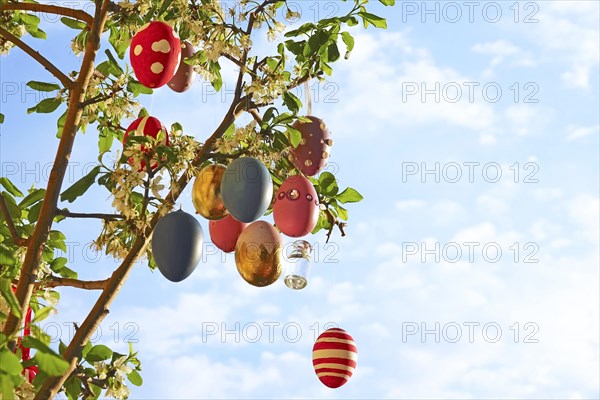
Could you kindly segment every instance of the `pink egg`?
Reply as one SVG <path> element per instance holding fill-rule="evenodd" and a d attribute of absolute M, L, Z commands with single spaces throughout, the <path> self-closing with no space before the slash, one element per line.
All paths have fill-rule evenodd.
<path fill-rule="evenodd" d="M 181 44 L 172 27 L 163 22 L 155 21 L 143 26 L 136 34 L 133 38 L 130 47 L 130 61 L 136 77 L 140 83 L 150 88 L 157 88 L 163 86 L 173 78 L 180 62 L 181 48 Z"/>
<path fill-rule="evenodd" d="M 275 224 L 280 231 L 286 235 L 292 237 L 298 237 L 305 236 L 313 230 L 318 220 L 319 214 L 319 203 L 318 196 L 315 189 L 310 181 L 302 175 L 294 175 L 283 182 L 276 194 L 275 201 L 273 208 L 273 215 Z"/>
<path fill-rule="evenodd" d="M 303 123 L 297 120 L 292 126 L 301 132 L 301 141 L 298 147 L 291 150 L 291 160 L 295 166 L 307 176 L 314 176 L 324 167 L 330 155 L 331 147 L 333 144 L 329 131 L 322 120 L 313 116 L 307 116 L 312 121 L 309 123 Z"/>
<path fill-rule="evenodd" d="M 234 251 L 238 239 L 244 229 L 248 224 L 237 220 L 230 215 L 218 220 L 211 220 L 209 223 L 209 231 L 211 240 L 218 248 L 227 253 Z"/>

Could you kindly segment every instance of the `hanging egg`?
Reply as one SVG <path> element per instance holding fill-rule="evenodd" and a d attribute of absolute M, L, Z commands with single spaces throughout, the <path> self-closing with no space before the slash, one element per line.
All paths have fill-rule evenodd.
<path fill-rule="evenodd" d="M 303 173 L 308 176 L 314 176 L 324 167 L 330 154 L 333 143 L 328 129 L 322 120 L 313 116 L 308 116 L 311 122 L 304 123 L 297 120 L 292 126 L 301 132 L 301 141 L 299 145 L 291 150 L 292 162 Z"/>
<path fill-rule="evenodd" d="M 168 87 L 174 91 L 180 93 L 187 91 L 191 86 L 194 74 L 193 66 L 184 62 L 185 59 L 194 56 L 195 52 L 193 45 L 188 41 L 183 41 L 181 44 L 181 57 L 178 69 L 172 79 L 168 83 Z"/>
<path fill-rule="evenodd" d="M 238 271 L 244 280 L 253 285 L 259 287 L 267 286 L 273 283 L 280 277 L 282 270 L 282 250 L 283 242 L 280 234 L 272 225 L 264 221 L 256 221 L 245 228 L 242 232 L 235 247 L 235 260 Z"/>
<path fill-rule="evenodd" d="M 234 251 L 239 237 L 248 224 L 238 221 L 230 215 L 218 220 L 209 221 L 209 230 L 211 241 L 221 250 L 227 253 Z"/>
<path fill-rule="evenodd" d="M 352 337 L 345 330 L 338 328 L 332 328 L 323 332 L 317 339 L 313 347 L 312 357 L 315 371 L 320 381 L 329 388 L 338 388 L 345 384 L 352 375 L 356 367 L 357 359 L 357 351 L 355 343 Z"/>
<path fill-rule="evenodd" d="M 317 223 L 319 216 L 319 205 L 318 196 L 314 187 L 308 179 L 301 175 L 296 175 L 290 177 L 283 182 L 276 194 L 273 209 L 273 215 L 275 224 L 280 231 L 286 235 L 292 237 L 298 237 L 305 236 L 313 230 Z"/>
<path fill-rule="evenodd" d="M 179 210 L 166 215 L 159 220 L 154 229 L 152 237 L 152 251 L 155 263 L 162 274 L 170 281 L 177 282 L 184 280 L 193 272 L 200 260 L 202 255 L 203 232 L 201 227 L 197 220 L 191 215 L 181 210 Z"/>
<path fill-rule="evenodd" d="M 272 200 L 273 186 L 271 176 L 266 166 L 259 159 L 248 157 L 244 157 L 234 160 L 226 169 L 221 184 L 221 194 L 226 208 L 233 217 L 238 220 L 244 222 L 249 223 L 254 221 L 261 217 L 267 210 Z"/>
<path fill-rule="evenodd" d="M 216 220 L 225 217 L 228 213 L 223 202 L 221 194 L 221 183 L 226 167 L 219 164 L 207 165 L 202 169 L 195 179 L 192 192 L 192 200 L 197 213 L 210 220 Z"/>
<path fill-rule="evenodd" d="M 169 139 L 167 130 L 157 118 L 150 116 L 141 117 L 132 122 L 125 132 L 123 139 L 123 144 L 125 145 L 129 135 L 140 136 L 147 136 L 155 139 L 159 138 L 159 143 L 169 147 Z M 152 169 L 156 168 L 159 160 L 152 150 L 152 148 L 145 145 L 141 145 L 141 149 L 144 153 L 152 155 L 151 160 L 152 161 L 151 166 Z M 140 171 L 145 170 L 145 161 L 142 160 L 137 163 L 131 156 L 127 162 L 135 168 L 137 166 Z"/>
<path fill-rule="evenodd" d="M 163 22 L 155 21 L 145 25 L 136 33 L 131 42 L 130 49 L 130 61 L 136 77 L 139 82 L 149 88 L 157 88 L 163 86 L 173 78 L 180 62 L 181 48 L 181 44 L 179 39 L 171 26 Z"/>

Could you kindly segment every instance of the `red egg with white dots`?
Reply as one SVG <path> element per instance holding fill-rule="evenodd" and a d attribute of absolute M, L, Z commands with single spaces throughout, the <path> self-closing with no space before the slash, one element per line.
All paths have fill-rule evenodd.
<path fill-rule="evenodd" d="M 126 145 L 129 135 L 150 137 L 154 139 L 158 139 L 157 144 L 169 146 L 169 140 L 168 133 L 165 127 L 157 118 L 150 116 L 144 116 L 146 117 L 141 117 L 132 122 L 125 132 L 123 139 L 123 144 Z M 153 169 L 157 167 L 159 161 L 153 149 L 153 146 L 142 144 L 131 144 L 131 146 L 141 146 L 141 150 L 145 153 L 149 155 L 152 162 L 150 167 Z M 134 167 L 137 167 L 140 171 L 146 169 L 146 164 L 144 160 L 135 161 L 133 157 L 130 157 L 127 162 Z"/>
<path fill-rule="evenodd" d="M 237 242 L 243 230 L 248 224 L 237 220 L 230 215 L 218 220 L 211 220 L 209 223 L 209 230 L 211 241 L 221 250 L 227 253 L 234 251 Z"/>
<path fill-rule="evenodd" d="M 180 62 L 181 50 L 181 43 L 172 27 L 165 23 L 159 21 L 155 21 L 143 26 L 136 34 L 133 38 L 130 47 L 130 61 L 136 77 L 138 81 L 147 87 L 152 88 L 158 88 L 166 84 L 172 79 L 176 72 Z"/>
<path fill-rule="evenodd" d="M 312 231 L 316 225 L 319 217 L 319 203 L 318 196 L 314 187 L 308 179 L 301 175 L 296 175 L 290 177 L 283 182 L 276 194 L 273 209 L 273 216 L 276 227 L 284 234 L 291 237 L 301 237 L 306 235 Z"/>
<path fill-rule="evenodd" d="M 330 155 L 333 140 L 328 129 L 323 120 L 313 116 L 307 116 L 312 122 L 303 122 L 297 121 L 291 126 L 301 132 L 301 141 L 298 147 L 291 150 L 290 158 L 293 163 L 301 172 L 308 176 L 314 176 L 325 166 Z"/>

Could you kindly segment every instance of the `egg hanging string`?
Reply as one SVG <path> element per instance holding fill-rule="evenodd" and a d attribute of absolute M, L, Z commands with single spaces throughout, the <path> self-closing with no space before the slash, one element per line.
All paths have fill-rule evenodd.
<path fill-rule="evenodd" d="M 311 80 L 307 80 L 304 82 L 305 98 L 306 108 L 307 112 L 307 116 L 313 115 L 312 114 L 312 103 L 310 90 L 309 85 L 309 81 Z"/>

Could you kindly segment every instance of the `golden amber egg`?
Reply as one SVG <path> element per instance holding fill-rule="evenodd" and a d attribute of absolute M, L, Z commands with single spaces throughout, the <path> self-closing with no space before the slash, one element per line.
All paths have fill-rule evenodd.
<path fill-rule="evenodd" d="M 267 286 L 275 282 L 280 276 L 282 272 L 282 252 L 283 242 L 280 234 L 270 223 L 263 221 L 256 221 L 245 228 L 237 241 L 235 251 L 235 260 L 238 271 L 244 280 L 253 285 L 259 287 Z"/>
<path fill-rule="evenodd" d="M 228 213 L 221 196 L 221 183 L 226 167 L 219 164 L 215 164 L 204 167 L 199 173 L 195 179 L 192 192 L 192 201 L 197 213 L 210 220 L 217 220 L 225 217 Z"/>

